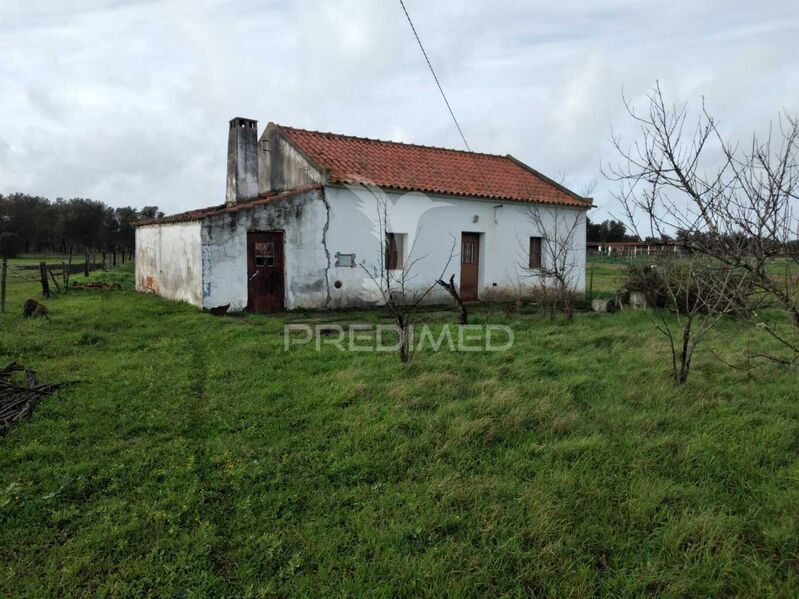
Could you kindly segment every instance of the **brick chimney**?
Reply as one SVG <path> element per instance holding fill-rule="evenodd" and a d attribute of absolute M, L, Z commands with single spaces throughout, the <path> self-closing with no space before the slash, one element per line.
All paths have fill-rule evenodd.
<path fill-rule="evenodd" d="M 228 148 L 226 202 L 228 206 L 234 205 L 238 202 L 258 197 L 258 183 L 257 120 L 236 117 L 230 121 Z"/>

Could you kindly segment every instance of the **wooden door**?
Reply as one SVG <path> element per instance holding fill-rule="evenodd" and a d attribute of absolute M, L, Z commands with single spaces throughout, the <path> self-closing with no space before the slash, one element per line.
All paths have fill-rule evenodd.
<path fill-rule="evenodd" d="M 257 312 L 274 312 L 284 309 L 284 245 L 283 232 L 247 232 L 247 243 L 248 311 Z"/>
<path fill-rule="evenodd" d="M 462 233 L 461 256 L 460 293 L 461 299 L 465 301 L 476 301 L 478 297 L 479 263 L 480 235 L 476 233 L 466 233 Z"/>

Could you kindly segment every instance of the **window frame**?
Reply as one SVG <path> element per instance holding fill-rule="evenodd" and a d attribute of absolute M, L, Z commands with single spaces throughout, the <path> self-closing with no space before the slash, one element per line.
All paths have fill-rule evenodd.
<path fill-rule="evenodd" d="M 478 243 L 473 241 L 469 241 L 463 242 L 462 240 L 461 245 L 461 264 L 473 265 L 477 263 L 477 249 Z M 467 253 L 467 247 L 469 248 Z"/>
<path fill-rule="evenodd" d="M 406 234 L 394 232 L 386 232 L 385 251 L 385 267 L 387 271 L 400 271 L 404 270 L 405 264 L 405 260 L 404 251 Z"/>
<path fill-rule="evenodd" d="M 273 241 L 267 241 L 265 242 L 256 242 L 254 250 L 254 264 L 256 268 L 274 268 L 276 265 L 276 249 Z"/>
<path fill-rule="evenodd" d="M 543 238 L 536 236 L 530 236 L 529 240 L 528 259 L 528 268 L 532 270 L 540 270 L 543 265 L 543 254 L 542 250 L 543 244 Z"/>

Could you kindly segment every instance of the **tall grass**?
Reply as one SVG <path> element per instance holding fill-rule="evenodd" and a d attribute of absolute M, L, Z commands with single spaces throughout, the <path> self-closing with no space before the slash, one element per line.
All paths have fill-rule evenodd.
<path fill-rule="evenodd" d="M 537 595 L 796 596 L 798 587 L 799 411 L 795 373 L 767 364 L 753 375 L 727 368 L 708 351 L 697 356 L 693 378 L 679 390 L 670 383 L 664 345 L 644 313 L 579 314 L 573 323 L 499 310 L 476 311 L 473 321 L 507 323 L 515 332 L 515 347 L 508 353 L 421 353 L 406 367 L 387 354 L 340 352 L 331 346 L 283 349 L 282 325 L 303 315 L 214 318 L 189 306 L 129 291 L 75 291 L 48 302 L 52 321 L 24 320 L 16 311 L 0 316 L 0 361 L 16 360 L 36 369 L 43 381 L 79 381 L 42 402 L 33 416 L 0 441 L 0 596 L 122 596 Z M 730 321 L 709 344 L 722 355 L 734 355 L 747 344 L 747 336 Z M 424 312 L 420 318 L 438 327 L 455 314 Z M 350 322 L 374 322 L 379 315 L 353 312 L 338 316 Z"/>

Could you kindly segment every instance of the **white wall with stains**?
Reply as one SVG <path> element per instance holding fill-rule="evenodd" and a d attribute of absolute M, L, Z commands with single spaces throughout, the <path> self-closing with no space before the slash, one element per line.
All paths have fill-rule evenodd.
<path fill-rule="evenodd" d="M 259 191 L 262 196 L 273 191 L 289 190 L 324 181 L 324 175 L 309 163 L 307 159 L 282 137 L 278 129 L 274 124 L 270 124 L 263 132 L 259 142 L 259 154 L 258 171 Z"/>
<path fill-rule="evenodd" d="M 422 290 L 443 274 L 446 281 L 454 273 L 456 285 L 460 280 L 460 244 L 462 232 L 480 233 L 479 280 L 479 299 L 507 300 L 529 294 L 538 281 L 537 272 L 528 270 L 529 238 L 539 234 L 529 215 L 531 204 L 418 193 L 372 190 L 354 186 L 325 187 L 331 215 L 327 244 L 331 255 L 338 253 L 355 254 L 357 268 L 330 268 L 331 307 L 379 303 L 381 295 L 373 282 L 363 269 L 362 264 L 376 273 L 380 249 L 377 195 L 384 194 L 388 217 L 388 231 L 406 235 L 404 263 L 414 262 L 408 282 L 411 288 Z M 585 211 L 561 207 L 539 206 L 544 226 L 552 235 L 557 223 L 560 228 L 560 239 L 566 239 L 568 227 L 578 219 L 570 253 L 572 287 L 581 292 L 585 290 Z M 451 301 L 445 290 L 436 287 L 427 300 L 432 303 Z M 337 289 L 335 281 L 342 283 Z"/>
<path fill-rule="evenodd" d="M 382 302 L 381 294 L 363 267 L 376 274 L 381 248 L 377 196 L 384 197 L 388 215 L 388 231 L 406 235 L 404 265 L 413 264 L 408 281 L 409 290 L 424 290 L 441 275 L 448 280 L 454 273 L 456 285 L 460 282 L 460 244 L 462 232 L 480 233 L 478 294 L 481 300 L 511 300 L 530 293 L 539 282 L 535 272 L 527 269 L 530 236 L 539 236 L 529 214 L 529 204 L 408 192 L 368 190 L 362 187 L 326 186 L 269 203 L 220 213 L 194 222 L 142 226 L 137 229 L 137 288 L 206 308 L 230 304 L 230 311 L 243 310 L 247 304 L 247 231 L 284 231 L 285 244 L 285 307 L 315 309 L 367 306 Z M 565 227 L 578 219 L 572 253 L 572 286 L 580 292 L 585 289 L 585 211 L 561 207 L 539 207 L 548 232 L 560 225 L 565 236 Z M 444 289 L 435 286 L 427 299 L 428 303 L 449 303 L 451 299 Z M 336 266 L 336 254 L 355 254 L 355 267 Z"/>
<path fill-rule="evenodd" d="M 136 228 L 136 290 L 155 293 L 169 299 L 188 302 L 199 307 L 202 303 L 202 278 L 200 246 L 201 222 L 190 222 L 144 225 Z"/>
<path fill-rule="evenodd" d="M 285 246 L 285 306 L 290 309 L 299 307 L 324 309 L 327 303 L 327 282 L 326 271 L 328 260 L 323 241 L 326 235 L 327 209 L 321 190 L 312 190 L 274 202 L 232 212 L 225 212 L 202 220 L 201 250 L 202 256 L 202 307 L 208 308 L 230 304 L 230 311 L 243 310 L 247 304 L 247 231 L 283 231 Z"/>

